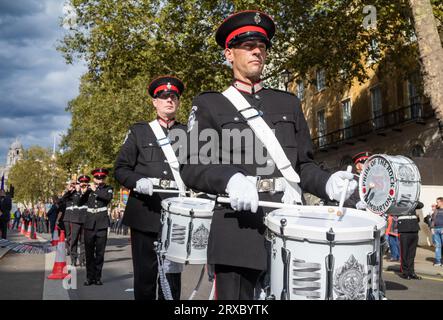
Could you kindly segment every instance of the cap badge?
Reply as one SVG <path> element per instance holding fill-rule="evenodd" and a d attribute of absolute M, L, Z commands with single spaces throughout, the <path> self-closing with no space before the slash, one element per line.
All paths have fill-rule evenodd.
<path fill-rule="evenodd" d="M 170 90 L 171 88 L 171 84 L 169 81 L 167 84 L 167 89 Z"/>
<path fill-rule="evenodd" d="M 261 20 L 260 14 L 257 12 L 254 18 L 254 20 L 256 24 L 260 24 Z"/>

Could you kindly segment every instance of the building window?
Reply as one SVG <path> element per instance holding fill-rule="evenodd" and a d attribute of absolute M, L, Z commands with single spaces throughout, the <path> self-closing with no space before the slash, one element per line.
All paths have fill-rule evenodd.
<path fill-rule="evenodd" d="M 305 90 L 304 86 L 304 82 L 302 80 L 298 80 L 297 83 L 297 93 L 296 91 L 297 97 L 301 100 L 305 99 L 304 98 L 304 90 Z"/>
<path fill-rule="evenodd" d="M 317 111 L 317 123 L 319 142 L 319 147 L 322 147 L 326 145 L 326 124 L 325 109 L 324 109 Z"/>
<path fill-rule="evenodd" d="M 342 101 L 342 128 L 344 128 L 343 135 L 344 133 L 344 139 L 349 139 L 352 135 L 352 128 L 350 128 L 352 124 L 351 121 L 351 100 L 349 99 L 345 99 L 347 100 Z"/>
<path fill-rule="evenodd" d="M 408 79 L 407 82 L 408 104 L 409 105 L 412 119 L 418 119 L 422 117 L 422 108 L 420 102 L 420 97 L 418 91 L 414 82 L 414 80 Z"/>
<path fill-rule="evenodd" d="M 411 156 L 414 157 L 423 157 L 425 152 L 424 153 L 424 149 L 422 145 L 416 144 L 411 150 Z"/>
<path fill-rule="evenodd" d="M 382 128 L 383 126 L 382 109 L 382 99 L 380 86 L 376 86 L 370 90 L 371 98 L 371 106 L 372 112 L 373 124 L 376 129 Z"/>
<path fill-rule="evenodd" d="M 326 87 L 325 70 L 323 69 L 316 71 L 316 79 L 317 91 L 321 91 L 325 89 Z"/>

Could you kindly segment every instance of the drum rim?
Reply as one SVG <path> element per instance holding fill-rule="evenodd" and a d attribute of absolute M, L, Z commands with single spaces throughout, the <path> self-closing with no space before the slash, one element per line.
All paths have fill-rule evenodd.
<path fill-rule="evenodd" d="M 331 226 L 333 230 L 338 238 L 334 243 L 347 243 L 364 242 L 374 240 L 373 232 L 375 227 L 383 233 L 386 227 L 386 221 L 382 218 L 370 212 L 349 208 L 345 208 L 351 211 L 353 216 L 357 217 L 363 214 L 372 222 L 370 225 L 364 227 L 352 228 L 347 227 Z M 326 233 L 329 227 L 319 227 L 295 225 L 288 225 L 285 228 L 286 232 L 283 238 L 298 240 L 302 240 L 306 239 L 312 242 L 325 243 L 329 243 L 326 239 Z M 278 209 L 273 211 L 272 211 L 265 217 L 264 222 L 265 226 L 276 236 L 281 237 L 280 230 L 280 225 L 271 220 L 276 212 L 287 211 L 290 209 Z M 338 207 L 330 206 L 303 206 L 302 209 L 306 211 L 314 212 L 320 208 L 326 210 L 326 208 L 333 208 L 337 211 Z M 344 235 L 349 237 L 351 233 L 369 235 L 362 238 L 357 238 L 353 236 L 349 239 L 343 240 L 341 239 Z M 306 234 L 311 233 L 312 237 L 300 236 L 300 234 Z M 331 213 L 337 220 L 339 220 L 335 213 Z M 322 235 L 321 238 L 316 235 Z"/>
<path fill-rule="evenodd" d="M 213 200 L 202 198 L 177 197 L 170 197 L 172 198 L 163 199 L 161 203 L 162 209 L 167 212 L 172 214 L 179 215 L 186 217 L 190 217 L 190 210 L 176 205 L 171 201 L 175 201 L 175 204 L 177 204 L 178 200 L 185 201 L 194 201 L 199 204 L 212 204 L 212 210 L 210 211 L 206 210 L 209 208 L 202 209 L 197 207 L 192 209 L 194 214 L 194 217 L 197 218 L 212 217 L 213 215 L 215 205 L 215 201 Z"/>

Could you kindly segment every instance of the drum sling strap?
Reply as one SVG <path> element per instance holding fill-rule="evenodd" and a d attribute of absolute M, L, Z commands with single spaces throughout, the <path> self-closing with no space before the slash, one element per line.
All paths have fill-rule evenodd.
<path fill-rule="evenodd" d="M 172 174 L 180 192 L 179 196 L 185 196 L 186 187 L 181 178 L 179 171 L 179 162 L 173 149 L 171 143 L 169 139 L 165 134 L 158 121 L 153 119 L 149 124 L 157 140 L 158 145 L 162 148 L 162 150 L 171 169 Z"/>
<path fill-rule="evenodd" d="M 231 86 L 222 93 L 226 97 L 242 116 L 246 121 L 257 137 L 267 149 L 270 156 L 288 183 L 286 187 L 292 187 L 296 192 L 296 203 L 302 203 L 301 197 L 302 193 L 298 183 L 300 182 L 300 178 L 292 166 L 284 151 L 271 128 L 266 123 L 261 116 L 261 113 L 249 104 L 248 102 L 237 89 Z"/>

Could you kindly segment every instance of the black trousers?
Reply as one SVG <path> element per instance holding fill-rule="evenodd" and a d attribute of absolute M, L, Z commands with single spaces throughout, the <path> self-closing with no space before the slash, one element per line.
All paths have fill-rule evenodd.
<path fill-rule="evenodd" d="M 166 273 L 166 277 L 170 288 L 173 300 L 180 300 L 181 290 L 181 273 Z M 165 300 L 165 298 L 163 294 L 162 288 L 160 284 L 160 277 L 158 280 L 158 300 Z"/>
<path fill-rule="evenodd" d="M 105 229 L 98 229 L 91 230 L 85 229 L 84 232 L 86 258 L 87 280 L 101 280 L 104 257 L 107 240 L 107 228 Z"/>
<path fill-rule="evenodd" d="M 85 260 L 85 254 L 84 235 L 83 224 L 79 223 L 76 223 L 72 222 L 71 225 L 71 231 L 70 250 L 71 262 L 74 263 L 78 257 L 80 262 Z M 80 251 L 80 253 L 77 252 Z"/>
<path fill-rule="evenodd" d="M 134 277 L 134 294 L 135 300 L 156 300 L 158 265 L 157 257 L 154 246 L 154 242 L 158 240 L 158 233 L 144 232 L 131 228 L 131 243 Z"/>
<path fill-rule="evenodd" d="M 418 236 L 418 232 L 407 232 L 405 233 L 400 233 L 399 236 L 400 244 L 400 248 L 401 272 L 406 276 L 415 274 L 414 267 L 414 262 L 416 254 L 416 250 L 418 242 L 419 237 Z"/>
<path fill-rule="evenodd" d="M 1 220 L 0 221 L 0 229 L 1 237 L 2 239 L 6 239 L 7 238 L 8 222 L 9 221 Z"/>
<path fill-rule="evenodd" d="M 217 300 L 254 300 L 254 288 L 256 287 L 257 281 L 262 272 L 261 270 L 232 266 L 215 264 L 216 297 Z"/>
<path fill-rule="evenodd" d="M 71 231 L 71 222 L 64 221 L 63 224 L 64 224 L 65 234 L 65 241 L 67 250 L 67 254 L 70 255 L 70 249 Z"/>

